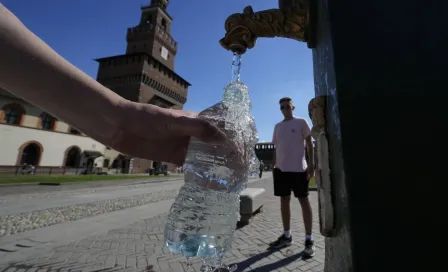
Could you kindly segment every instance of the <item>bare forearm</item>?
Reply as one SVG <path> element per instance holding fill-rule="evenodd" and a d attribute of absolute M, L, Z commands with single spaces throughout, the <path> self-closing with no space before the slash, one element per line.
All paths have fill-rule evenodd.
<path fill-rule="evenodd" d="M 311 137 L 308 137 L 306 140 L 306 149 L 308 157 L 307 160 L 307 165 L 311 167 L 313 170 L 314 166 L 314 149 L 312 143 Z"/>
<path fill-rule="evenodd" d="M 62 120 L 77 127 L 77 128 L 95 138 L 97 132 L 114 134 L 114 130 L 120 116 L 117 107 L 124 103 L 124 99 L 109 90 L 75 67 L 59 55 L 30 31 L 8 10 L 0 3 L 0 87 L 45 110 Z"/>

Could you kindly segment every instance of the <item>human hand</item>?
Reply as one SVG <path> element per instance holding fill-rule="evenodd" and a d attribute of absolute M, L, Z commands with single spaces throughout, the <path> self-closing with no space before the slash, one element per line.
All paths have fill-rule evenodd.
<path fill-rule="evenodd" d="M 314 177 L 315 172 L 314 167 L 313 165 L 309 165 L 307 168 L 306 173 L 307 171 L 307 179 L 309 180 L 313 177 Z"/>
<path fill-rule="evenodd" d="M 187 111 L 161 108 L 153 105 L 137 103 L 126 101 L 121 104 L 118 109 L 121 113 L 121 120 L 117 121 L 117 127 L 113 135 L 104 135 L 102 139 L 96 139 L 120 152 L 136 157 L 151 160 L 167 162 L 181 165 L 184 161 L 190 139 L 190 137 L 194 137 L 209 143 L 221 143 L 226 141 L 226 135 L 215 126 L 205 120 L 197 118 L 197 114 Z"/>
<path fill-rule="evenodd" d="M 201 153 L 213 155 L 213 159 L 209 160 L 202 160 L 203 155 L 197 158 L 205 164 L 209 164 L 210 160 L 214 162 L 207 171 L 210 173 L 202 173 L 201 176 L 206 177 L 211 174 L 210 178 L 203 178 L 198 182 L 201 186 L 216 190 L 225 191 L 238 191 L 242 182 L 247 181 L 249 170 L 251 163 L 251 155 L 250 151 L 252 145 L 241 138 L 241 131 L 236 131 L 232 126 L 232 121 L 228 114 L 228 109 L 221 101 L 199 113 L 198 118 L 206 120 L 220 129 L 226 135 L 226 139 L 222 144 L 216 145 L 200 145 Z M 195 145 L 196 141 L 189 144 Z M 189 163 L 187 159 L 186 163 Z"/>

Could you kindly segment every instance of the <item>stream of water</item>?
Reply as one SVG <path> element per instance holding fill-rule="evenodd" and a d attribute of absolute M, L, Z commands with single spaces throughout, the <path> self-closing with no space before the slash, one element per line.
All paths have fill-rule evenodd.
<path fill-rule="evenodd" d="M 232 78 L 230 83 L 225 87 L 222 101 L 199 113 L 198 118 L 202 118 L 220 127 L 227 136 L 230 141 L 223 145 L 208 144 L 192 138 L 189 145 L 184 166 L 184 176 L 185 184 L 180 190 L 170 210 L 165 228 L 165 243 L 172 253 L 181 254 L 187 258 L 187 266 L 191 266 L 190 258 L 199 257 L 204 261 L 201 271 L 206 272 L 226 271 L 231 272 L 237 269 L 237 265 L 227 266 L 222 263 L 225 253 L 230 250 L 236 225 L 239 219 L 239 193 L 247 187 L 249 174 L 258 171 L 258 160 L 255 155 L 254 147 L 258 139 L 255 123 L 251 113 L 251 105 L 248 88 L 240 80 L 241 55 L 234 54 L 232 65 Z"/>

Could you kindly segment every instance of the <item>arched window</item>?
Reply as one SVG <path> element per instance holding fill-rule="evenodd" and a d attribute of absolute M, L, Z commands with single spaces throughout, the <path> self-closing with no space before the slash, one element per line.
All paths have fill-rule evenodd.
<path fill-rule="evenodd" d="M 104 159 L 103 163 L 103 167 L 106 168 L 108 168 L 110 163 L 110 160 L 108 159 Z"/>
<path fill-rule="evenodd" d="M 4 116 L 0 121 L 0 122 L 12 125 L 20 125 L 23 117 L 25 114 L 25 109 L 19 104 L 15 103 L 11 103 L 4 106 L 2 109 L 4 112 Z"/>
<path fill-rule="evenodd" d="M 38 166 L 40 162 L 41 157 L 43 150 L 43 148 L 41 144 L 35 141 L 31 141 L 31 142 L 24 143 L 19 149 L 18 159 L 17 161 L 18 165 L 29 164 L 29 165 Z"/>
<path fill-rule="evenodd" d="M 56 122 L 56 118 L 55 118 L 49 114 L 44 112 L 44 113 L 41 114 L 40 119 L 40 127 L 41 129 L 53 131 L 55 127 Z"/>
<path fill-rule="evenodd" d="M 163 18 L 162 18 L 161 22 L 161 26 L 164 32 L 165 30 L 166 32 L 167 24 L 167 23 L 165 19 Z"/>
<path fill-rule="evenodd" d="M 75 168 L 80 166 L 79 165 L 81 157 L 81 152 L 80 148 L 76 146 L 73 146 L 66 150 L 65 165 L 67 167 L 71 167 Z"/>
<path fill-rule="evenodd" d="M 147 24 L 151 24 L 152 22 L 152 16 L 150 15 L 149 14 L 146 18 L 145 23 Z"/>

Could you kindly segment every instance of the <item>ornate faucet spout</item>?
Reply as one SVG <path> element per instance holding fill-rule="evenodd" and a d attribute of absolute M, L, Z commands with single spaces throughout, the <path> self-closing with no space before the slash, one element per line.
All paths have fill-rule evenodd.
<path fill-rule="evenodd" d="M 242 13 L 233 14 L 228 17 L 225 23 L 226 34 L 224 38 L 219 41 L 222 47 L 235 53 L 244 54 L 246 50 L 254 47 L 258 37 L 281 37 L 293 39 L 299 41 L 308 42 L 308 46 L 312 47 L 309 41 L 313 40 L 310 34 L 315 31 L 311 29 L 313 17 L 310 18 L 310 3 L 316 0 L 302 1 L 298 6 L 294 6 L 277 9 L 273 9 L 256 12 L 254 12 L 251 6 L 247 6 Z"/>

